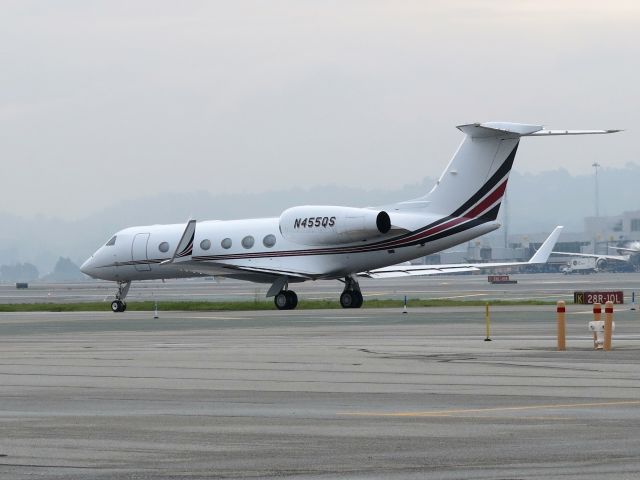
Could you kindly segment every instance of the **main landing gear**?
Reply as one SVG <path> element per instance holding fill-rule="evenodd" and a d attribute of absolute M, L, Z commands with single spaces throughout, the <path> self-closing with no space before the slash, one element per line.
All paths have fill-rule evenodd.
<path fill-rule="evenodd" d="M 356 279 L 352 276 L 347 276 L 344 281 L 345 287 L 340 297 L 340 303 L 343 308 L 358 308 L 362 307 L 363 303 L 363 296 L 360 289 L 359 285 Z"/>
<path fill-rule="evenodd" d="M 118 282 L 118 291 L 116 294 L 116 298 L 111 304 L 111 309 L 114 313 L 118 312 L 122 312 L 126 311 L 127 304 L 124 301 L 128 293 L 131 284 L 130 280 L 125 282 Z"/>
<path fill-rule="evenodd" d="M 355 277 L 350 275 L 344 278 L 345 287 L 340 297 L 340 303 L 343 308 L 361 308 L 363 304 L 363 297 L 358 282 Z M 290 310 L 295 309 L 298 303 L 298 299 L 295 292 L 287 289 L 288 287 L 287 283 L 283 282 L 278 286 L 282 288 L 274 297 L 274 301 L 275 305 L 278 310 Z"/>
<path fill-rule="evenodd" d="M 274 296 L 274 302 L 277 309 L 282 310 L 288 310 L 295 309 L 298 303 L 298 299 L 296 293 L 291 290 L 283 290 Z"/>

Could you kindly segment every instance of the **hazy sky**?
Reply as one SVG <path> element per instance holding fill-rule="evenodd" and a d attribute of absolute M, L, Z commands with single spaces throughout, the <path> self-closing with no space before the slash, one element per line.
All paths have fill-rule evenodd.
<path fill-rule="evenodd" d="M 440 173 L 463 137 L 454 125 L 478 121 L 502 120 L 544 124 L 550 128 L 625 128 L 625 133 L 605 137 L 531 138 L 522 142 L 515 168 L 528 173 L 563 167 L 574 173 L 591 170 L 593 161 L 613 167 L 639 161 L 637 133 L 640 129 L 640 1 L 477 0 L 459 1 L 158 1 L 3 1 L 0 20 L 0 210 L 28 216 L 37 212 L 71 219 L 82 217 L 120 200 L 168 191 L 245 192 L 328 184 L 395 188 Z"/>

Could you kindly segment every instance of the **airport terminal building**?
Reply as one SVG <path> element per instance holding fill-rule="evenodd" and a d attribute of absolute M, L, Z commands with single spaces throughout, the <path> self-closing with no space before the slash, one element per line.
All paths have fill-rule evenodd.
<path fill-rule="evenodd" d="M 640 248 L 640 210 L 622 212 L 620 215 L 593 217 L 584 217 L 584 232 L 563 231 L 554 251 L 607 255 L 614 255 L 619 254 L 614 247 Z M 537 232 L 535 233 L 520 233 L 508 235 L 507 239 L 500 233 L 493 233 L 446 251 L 424 257 L 424 263 L 429 264 L 443 264 L 467 262 L 498 261 L 526 261 L 532 256 L 548 236 L 550 232 Z M 554 256 L 549 261 L 552 268 L 555 264 L 558 268 L 570 261 L 570 257 Z M 632 262 L 637 269 L 639 262 Z"/>

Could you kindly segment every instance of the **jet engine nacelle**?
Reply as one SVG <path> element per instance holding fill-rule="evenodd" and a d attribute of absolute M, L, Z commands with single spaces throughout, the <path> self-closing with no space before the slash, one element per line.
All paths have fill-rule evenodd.
<path fill-rule="evenodd" d="M 287 209 L 281 215 L 279 221 L 280 231 L 285 238 L 295 243 L 313 246 L 328 245 L 364 241 L 383 235 L 389 232 L 391 228 L 390 216 L 384 211 L 357 208 L 333 206 L 299 206 Z"/>
<path fill-rule="evenodd" d="M 608 264 L 608 262 L 606 258 L 598 257 L 596 260 L 595 265 L 597 270 L 603 270 L 607 268 Z"/>

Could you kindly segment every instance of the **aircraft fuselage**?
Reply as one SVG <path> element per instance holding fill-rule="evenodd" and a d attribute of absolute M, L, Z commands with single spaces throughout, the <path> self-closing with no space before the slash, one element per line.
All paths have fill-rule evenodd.
<path fill-rule="evenodd" d="M 252 274 L 236 268 L 252 268 L 268 271 L 292 271 L 291 281 L 295 281 L 297 274 L 305 275 L 312 279 L 336 279 L 352 273 L 401 263 L 455 246 L 498 228 L 499 224 L 495 222 L 484 223 L 442 238 L 415 244 L 414 240 L 405 240 L 406 246 L 396 239 L 399 235 L 391 233 L 364 241 L 330 246 L 306 246 L 298 244 L 284 238 L 280 232 L 278 217 L 246 220 L 198 222 L 193 243 L 193 252 L 190 261 L 178 263 L 168 263 L 184 230 L 184 224 L 157 225 L 132 227 L 116 232 L 114 244 L 100 247 L 82 267 L 83 271 L 93 277 L 106 280 L 121 281 L 181 278 L 205 275 L 248 276 L 255 281 L 260 281 L 260 273 Z M 264 282 L 273 281 L 268 277 L 264 277 Z M 269 240 L 276 242 L 270 246 Z"/>

